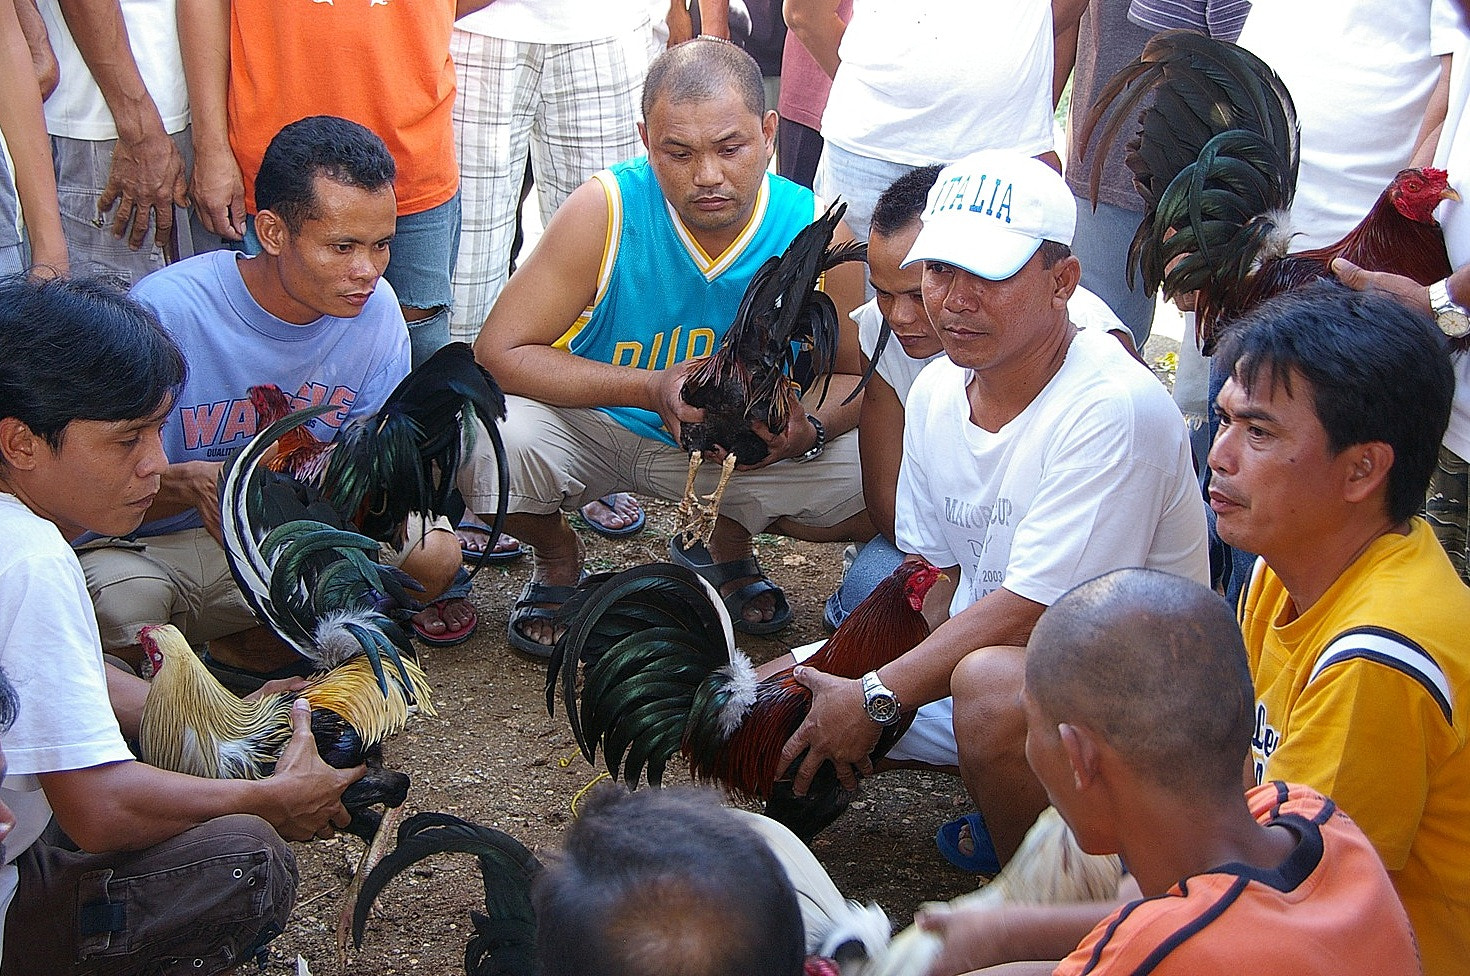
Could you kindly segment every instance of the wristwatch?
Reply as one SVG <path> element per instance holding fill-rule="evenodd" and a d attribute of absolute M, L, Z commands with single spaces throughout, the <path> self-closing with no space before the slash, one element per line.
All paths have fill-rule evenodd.
<path fill-rule="evenodd" d="M 1444 334 L 1452 338 L 1461 338 L 1470 333 L 1470 311 L 1456 302 L 1448 293 L 1447 279 L 1443 279 L 1428 286 L 1429 301 L 1439 327 Z"/>
<path fill-rule="evenodd" d="M 808 413 L 808 418 L 816 432 L 817 437 L 814 446 L 804 453 L 793 458 L 797 462 L 809 462 L 821 456 L 824 450 L 826 438 L 825 428 L 820 420 L 814 415 Z"/>
<path fill-rule="evenodd" d="M 888 726 L 897 722 L 901 716 L 901 708 L 898 700 L 894 693 L 884 685 L 875 671 L 870 671 L 861 677 L 865 710 L 870 719 L 882 726 Z"/>

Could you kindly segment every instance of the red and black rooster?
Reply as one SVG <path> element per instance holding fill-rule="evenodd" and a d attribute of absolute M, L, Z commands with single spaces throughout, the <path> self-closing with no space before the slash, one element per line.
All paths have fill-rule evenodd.
<path fill-rule="evenodd" d="M 667 761 L 681 751 L 697 780 L 716 781 L 740 797 L 767 801 L 767 814 L 809 839 L 839 814 L 848 800 L 830 763 L 825 763 L 805 798 L 793 797 L 779 761 L 781 750 L 810 710 L 811 693 L 795 681 L 790 668 L 759 681 L 747 656 L 735 647 L 730 619 L 717 592 L 695 573 L 678 566 L 656 562 L 607 577 L 590 578 L 563 609 L 568 628 L 555 648 L 548 668 L 547 703 L 551 712 L 559 682 L 570 726 L 589 763 L 600 744 L 609 773 L 634 787 L 645 770 L 649 784 L 660 784 Z M 855 679 L 890 662 L 920 643 L 930 632 L 921 612 L 924 597 L 942 573 L 923 561 L 905 562 L 854 610 L 807 664 L 830 674 Z M 873 756 L 882 757 L 906 730 L 911 717 L 884 729 Z M 584 673 L 579 703 L 577 694 L 578 662 Z"/>
<path fill-rule="evenodd" d="M 1427 285 L 1452 273 L 1434 208 L 1444 199 L 1459 199 L 1442 169 L 1406 169 L 1398 173 L 1361 222 L 1337 243 L 1317 249 L 1289 253 L 1292 233 L 1285 220 L 1295 194 L 1299 157 L 1299 129 L 1290 94 L 1271 68 L 1241 47 L 1188 31 L 1166 31 L 1150 39 L 1139 59 L 1118 72 L 1103 90 L 1077 137 L 1084 146 L 1105 115 L 1109 118 L 1099 137 L 1098 159 L 1137 112 L 1138 133 L 1128 144 L 1127 162 L 1146 210 L 1130 249 L 1129 282 L 1136 267 L 1149 294 L 1161 287 L 1171 300 L 1196 292 L 1197 339 L 1207 355 L 1228 323 L 1272 296 L 1330 274 L 1330 261 L 1340 256 L 1365 269 L 1401 274 Z M 1096 166 L 1090 179 L 1095 202 L 1101 172 Z"/>
<path fill-rule="evenodd" d="M 507 461 L 496 422 L 505 418 L 505 397 L 489 373 L 476 363 L 471 347 L 464 343 L 449 343 L 402 379 L 375 414 L 346 426 L 331 442 L 323 442 L 302 425 L 283 434 L 266 465 L 311 487 L 358 531 L 377 541 L 396 544 L 409 513 L 453 514 L 455 479 L 463 453 L 482 430 L 490 437 L 499 472 L 500 496 L 492 530 L 492 539 L 502 530 L 508 495 Z M 248 390 L 261 429 L 293 412 L 291 401 L 277 386 L 266 384 Z"/>
<path fill-rule="evenodd" d="M 832 247 L 831 239 L 847 208 L 840 202 L 830 206 L 824 215 L 798 233 L 781 255 L 769 258 L 750 280 L 735 318 L 717 350 L 691 370 L 681 388 L 682 400 L 704 411 L 703 422 L 682 425 L 680 445 L 691 454 L 689 478 L 679 512 L 687 543 L 696 538 L 707 545 L 725 486 L 736 464 L 749 465 L 762 461 L 770 452 L 765 442 L 751 428 L 757 421 L 779 436 L 787 427 L 791 402 L 795 397 L 791 375 L 801 348 L 810 349 L 813 375 L 830 379 L 837 353 L 840 320 L 831 298 L 817 289 L 822 274 L 840 264 L 866 258 L 866 244 L 850 241 Z M 720 482 L 704 506 L 695 494 L 695 476 L 705 451 L 726 451 Z"/>

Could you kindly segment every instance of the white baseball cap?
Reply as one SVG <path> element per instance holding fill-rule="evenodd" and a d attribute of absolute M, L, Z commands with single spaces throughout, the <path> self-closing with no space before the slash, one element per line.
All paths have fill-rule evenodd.
<path fill-rule="evenodd" d="M 943 168 L 928 195 L 921 229 L 902 266 L 924 260 L 953 264 L 987 280 L 1003 280 L 1017 274 L 1045 240 L 1071 246 L 1076 220 L 1076 203 L 1067 185 L 1055 170 L 1034 158 L 1013 151 L 987 150 L 975 153 Z"/>

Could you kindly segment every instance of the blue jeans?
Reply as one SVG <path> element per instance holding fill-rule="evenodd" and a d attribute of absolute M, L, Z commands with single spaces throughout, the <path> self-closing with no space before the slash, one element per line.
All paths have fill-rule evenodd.
<path fill-rule="evenodd" d="M 426 211 L 398 217 L 391 247 L 389 264 L 384 274 L 403 308 L 436 310 L 434 314 L 408 324 L 412 362 L 415 368 L 449 341 L 449 320 L 453 297 L 451 276 L 458 254 L 461 219 L 460 193 L 456 193 L 450 200 Z M 252 214 L 247 220 L 245 238 L 241 248 L 250 256 L 261 252 Z"/>
<path fill-rule="evenodd" d="M 1076 197 L 1077 213 L 1076 230 L 1071 248 L 1082 267 L 1081 285 L 1102 298 L 1133 334 L 1135 345 L 1141 352 L 1151 332 L 1155 306 L 1154 296 L 1143 291 L 1141 283 L 1136 278 L 1133 289 L 1128 286 L 1127 268 L 1129 246 L 1140 222 L 1142 214 L 1100 202 L 1094 213 L 1090 200 Z"/>
<path fill-rule="evenodd" d="M 903 562 L 904 554 L 879 533 L 863 546 L 845 576 L 839 589 L 827 599 L 824 614 L 824 621 L 835 629 L 849 613 Z"/>
<path fill-rule="evenodd" d="M 917 168 L 912 165 L 863 156 L 826 142 L 823 146 L 813 185 L 817 195 L 830 204 L 840 198 L 849 205 L 844 217 L 856 240 L 868 239 L 872 212 L 878 198 L 897 178 Z"/>

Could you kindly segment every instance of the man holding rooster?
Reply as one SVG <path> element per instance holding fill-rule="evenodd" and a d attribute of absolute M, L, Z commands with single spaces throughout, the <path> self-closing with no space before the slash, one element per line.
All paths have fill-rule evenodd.
<path fill-rule="evenodd" d="M 364 770 L 331 768 L 315 752 L 305 700 L 295 702 L 290 740 L 273 775 L 260 781 L 206 779 L 165 771 L 135 760 L 124 739 L 136 737 L 147 683 L 103 661 L 100 638 L 78 559 L 66 541 L 85 531 L 123 536 L 137 528 L 159 488 L 165 461 L 159 430 L 186 376 L 182 354 L 146 310 L 96 282 L 10 280 L 0 284 L 0 524 L 7 542 L 0 560 L 0 663 L 20 694 L 19 716 L 3 737 L 8 770 L 0 784 L 0 800 L 17 818 L 3 840 L 5 866 L 0 871 L 4 974 L 84 971 L 97 974 L 184 971 L 211 974 L 229 971 L 279 933 L 295 900 L 295 860 L 283 840 L 327 836 L 349 820 L 339 796 Z"/>
<path fill-rule="evenodd" d="M 931 702 L 888 758 L 959 769 L 980 812 L 941 830 L 941 847 L 957 850 L 956 860 L 991 874 L 1012 855 L 1047 799 L 1023 757 L 1025 722 L 1018 703 L 1027 639 L 1041 612 L 1067 589 L 1104 571 L 1131 566 L 1157 568 L 1203 582 L 1208 580 L 1204 512 L 1194 480 L 1184 423 L 1164 388 L 1123 347 L 1100 330 L 1080 330 L 1068 319 L 1067 302 L 1078 285 L 1080 266 L 1070 252 L 1076 205 L 1062 178 L 1044 164 L 1014 152 L 984 152 L 963 159 L 940 172 L 906 263 L 923 262 L 922 298 L 947 355 L 922 372 L 907 400 L 895 523 L 897 547 L 947 569 L 956 584 L 946 593 L 947 611 L 930 595 L 930 610 L 943 622 L 919 646 L 858 682 L 799 668 L 797 678 L 815 693 L 811 714 L 781 755 L 784 764 L 807 752 L 793 786 L 803 794 L 820 763 L 832 759 L 845 786 L 872 770 L 867 758 L 884 722 Z M 985 840 L 993 840 L 995 856 L 985 857 Z"/>
<path fill-rule="evenodd" d="M 678 499 L 689 475 L 689 455 L 678 447 L 681 426 L 702 419 L 679 395 L 695 360 L 710 356 L 737 315 L 745 288 L 761 265 L 784 249 L 821 211 L 810 191 L 768 173 L 777 116 L 766 111 L 759 67 L 747 54 L 726 42 L 701 37 L 663 53 L 649 68 L 640 132 L 649 154 L 606 170 L 574 191 L 549 223 L 542 241 L 505 286 L 476 342 L 476 356 L 510 396 L 503 432 L 511 459 L 509 532 L 533 546 L 537 565 L 510 618 L 509 643 L 526 654 L 549 657 L 555 634 L 554 609 L 567 599 L 582 570 L 578 539 L 562 514 L 619 489 Z M 855 432 L 858 402 L 840 405 L 861 371 L 856 332 L 846 315 L 861 299 L 861 267 L 852 262 L 827 272 L 826 286 L 842 324 L 833 382 L 820 408 L 815 393 L 805 404 L 792 396 L 788 426 L 780 436 L 766 431 L 767 459 L 732 479 L 706 552 L 698 545 L 683 555 L 720 589 L 738 629 L 769 634 L 792 618 L 783 594 L 763 575 L 751 552 L 751 534 L 770 530 L 817 541 L 865 539 L 873 533 L 863 507 Z M 472 463 L 461 485 L 468 507 L 484 513 L 495 507 L 496 474 L 487 456 Z M 710 492 L 715 472 L 701 472 L 700 490 Z"/>

